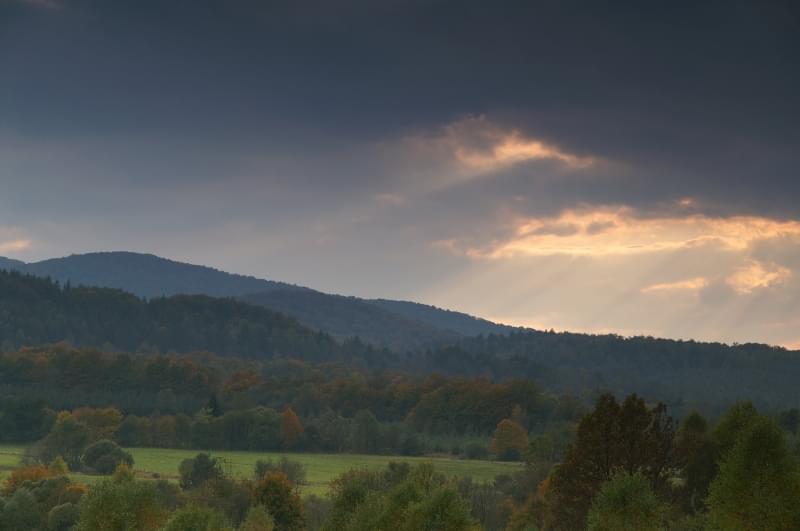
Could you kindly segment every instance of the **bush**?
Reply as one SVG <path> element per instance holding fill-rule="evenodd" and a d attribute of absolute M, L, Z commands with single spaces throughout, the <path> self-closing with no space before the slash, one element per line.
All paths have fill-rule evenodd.
<path fill-rule="evenodd" d="M 159 501 L 157 488 L 150 482 L 125 479 L 118 481 L 106 480 L 92 488 L 82 505 L 77 531 L 120 530 L 155 531 L 161 528 L 168 515 Z"/>
<path fill-rule="evenodd" d="M 112 474 L 120 464 L 124 464 L 130 467 L 133 465 L 133 457 L 122 449 L 114 442 L 107 439 L 103 439 L 90 445 L 85 449 L 81 458 L 81 463 L 84 471 L 108 475 Z"/>
<path fill-rule="evenodd" d="M 79 509 L 77 505 L 72 503 L 63 503 L 50 509 L 47 516 L 47 529 L 50 531 L 66 531 L 76 524 L 79 518 Z"/>
<path fill-rule="evenodd" d="M 275 463 L 271 460 L 257 460 L 255 467 L 255 479 L 258 481 L 265 477 L 268 473 L 276 471 L 283 472 L 293 485 L 298 486 L 305 484 L 306 472 L 305 466 L 297 461 L 293 461 L 283 456 Z"/>
<path fill-rule="evenodd" d="M 264 505 L 274 519 L 277 529 L 284 531 L 292 531 L 304 529 L 305 523 L 302 508 L 302 503 L 287 477 L 282 472 L 276 471 L 267 474 L 255 487 L 255 496 L 256 502 Z"/>
<path fill-rule="evenodd" d="M 179 467 L 180 479 L 180 486 L 185 489 L 190 489 L 198 487 L 212 479 L 222 478 L 223 474 L 219 460 L 210 456 L 209 454 L 199 453 L 196 457 L 182 461 Z"/>
<path fill-rule="evenodd" d="M 275 528 L 274 521 L 266 509 L 263 506 L 259 505 L 250 508 L 242 525 L 240 526 L 239 531 L 273 531 Z"/>
<path fill-rule="evenodd" d="M 225 531 L 231 529 L 224 515 L 220 512 L 212 508 L 194 505 L 189 505 L 176 511 L 163 529 L 163 531 Z"/>
<path fill-rule="evenodd" d="M 55 472 L 48 467 L 41 465 L 31 466 L 14 469 L 10 475 L 6 480 L 3 487 L 3 494 L 6 496 L 11 496 L 24 481 L 36 481 L 55 476 Z"/>

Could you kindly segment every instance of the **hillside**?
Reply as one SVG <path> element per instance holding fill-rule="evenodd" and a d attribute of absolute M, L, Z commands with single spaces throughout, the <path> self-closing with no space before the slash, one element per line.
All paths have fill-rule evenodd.
<path fill-rule="evenodd" d="M 370 304 L 377 306 L 408 319 L 421 321 L 437 327 L 455 332 L 464 336 L 472 336 L 494 334 L 508 334 L 518 328 L 500 324 L 459 312 L 438 308 L 434 306 L 412 302 L 381 299 L 366 300 Z"/>
<path fill-rule="evenodd" d="M 246 301 L 292 316 L 305 325 L 340 338 L 357 337 L 375 346 L 385 346 L 400 351 L 441 345 L 466 336 L 493 333 L 506 333 L 514 329 L 461 313 L 412 302 L 385 300 L 370 300 L 328 294 L 295 285 L 228 273 L 208 267 L 177 262 L 152 255 L 127 252 L 103 252 L 70 256 L 29 263 L 0 258 L 0 269 L 11 269 L 42 277 L 48 277 L 63 283 L 121 289 L 146 298 L 183 294 L 199 294 L 217 297 L 239 297 Z"/>
<path fill-rule="evenodd" d="M 63 283 L 68 281 L 75 285 L 82 285 L 122 289 L 139 296 L 147 298 L 183 294 L 200 294 L 218 297 L 236 296 L 254 292 L 262 292 L 276 289 L 295 290 L 304 289 L 288 284 L 223 272 L 209 267 L 183 263 L 151 255 L 128 252 L 103 252 L 69 256 L 26 264 L 19 262 L 8 264 L 10 268 L 38 276 L 51 278 Z"/>
<path fill-rule="evenodd" d="M 241 296 L 239 300 L 258 305 L 292 316 L 302 323 L 312 328 L 324 331 L 338 338 L 357 337 L 371 344 L 384 346 L 396 350 L 413 350 L 439 344 L 454 342 L 463 337 L 458 333 L 444 327 L 435 327 L 422 320 L 413 319 L 358 298 L 324 294 L 313 290 L 273 290 L 265 292 Z"/>
<path fill-rule="evenodd" d="M 330 336 L 308 329 L 293 319 L 264 308 L 229 299 L 217 299 L 202 295 L 182 295 L 144 300 L 125 292 L 108 288 L 84 287 L 62 287 L 49 280 L 19 273 L 1 271 L 0 276 L 0 345 L 5 352 L 22 347 L 65 341 L 75 345 L 102 347 L 128 351 L 147 350 L 187 352 L 198 351 L 211 351 L 217 354 L 259 358 L 282 356 L 324 361 L 340 356 L 342 349 Z M 354 356 L 358 354 L 350 344 L 349 355 Z"/>

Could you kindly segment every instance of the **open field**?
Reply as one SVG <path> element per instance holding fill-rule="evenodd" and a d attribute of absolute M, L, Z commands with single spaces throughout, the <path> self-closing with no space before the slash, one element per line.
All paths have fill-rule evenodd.
<path fill-rule="evenodd" d="M 401 461 L 413 464 L 423 462 L 432 462 L 437 470 L 447 475 L 460 477 L 471 476 L 477 481 L 491 481 L 496 475 L 515 472 L 520 469 L 521 464 L 515 463 L 435 458 L 365 455 L 293 453 L 273 453 L 212 451 L 211 454 L 222 459 L 226 473 L 239 478 L 251 477 L 256 461 L 271 459 L 275 461 L 283 455 L 306 466 L 308 484 L 302 489 L 304 493 L 322 495 L 326 493 L 330 481 L 347 470 L 353 468 L 381 468 L 391 461 Z M 137 474 L 144 477 L 153 477 L 156 473 L 160 477 L 171 480 L 177 480 L 180 461 L 198 454 L 199 450 L 182 450 L 147 448 L 128 448 L 134 458 Z M 24 451 L 24 447 L 0 445 L 0 479 L 17 465 Z M 100 477 L 74 474 L 74 479 L 89 483 L 96 482 Z"/>

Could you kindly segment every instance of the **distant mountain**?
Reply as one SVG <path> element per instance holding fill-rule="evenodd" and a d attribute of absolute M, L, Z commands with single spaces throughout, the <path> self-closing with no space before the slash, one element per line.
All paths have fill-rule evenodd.
<path fill-rule="evenodd" d="M 446 328 L 437 328 L 422 320 L 413 319 L 358 298 L 324 294 L 310 290 L 300 292 L 296 290 L 275 290 L 238 297 L 242 301 L 263 306 L 292 316 L 306 325 L 340 338 L 355 336 L 372 344 L 383 345 L 395 350 L 412 350 L 438 344 L 454 342 L 462 338 L 461 334 Z"/>
<path fill-rule="evenodd" d="M 373 345 L 384 346 L 400 351 L 429 347 L 450 343 L 464 337 L 493 333 L 498 334 L 507 333 L 515 329 L 461 313 L 412 302 L 379 299 L 371 300 L 329 294 L 290 284 L 224 272 L 208 267 L 183 263 L 151 255 L 128 252 L 97 252 L 27 263 L 0 258 L 0 269 L 11 269 L 71 284 L 121 289 L 148 298 L 181 294 L 198 294 L 216 297 L 234 297 L 292 316 L 305 325 L 340 338 L 356 336 Z"/>
<path fill-rule="evenodd" d="M 452 331 L 464 336 L 472 336 L 494 334 L 507 334 L 520 328 L 499 324 L 463 313 L 439 308 L 434 306 L 411 302 L 382 299 L 366 300 L 366 302 L 411 320 L 417 320 L 439 328 Z"/>
<path fill-rule="evenodd" d="M 12 271 L 0 271 L 0 350 L 6 352 L 25 347 L 65 341 L 77 346 L 102 347 L 130 352 L 139 351 L 182 352 L 211 351 L 220 355 L 267 359 L 277 356 L 292 357 L 316 361 L 330 361 L 343 356 L 343 348 L 328 335 L 304 327 L 294 319 L 268 309 L 227 298 L 214 298 L 203 295 L 178 295 L 167 298 L 142 299 L 121 290 L 92 287 L 63 287 L 50 280 Z M 347 352 L 348 360 L 358 355 L 358 345 L 350 341 Z"/>
<path fill-rule="evenodd" d="M 29 264 L 19 262 L 8 267 L 38 276 L 46 276 L 63 283 L 68 281 L 75 285 L 84 285 L 122 289 L 137 295 L 148 298 L 181 294 L 202 294 L 216 297 L 237 296 L 254 292 L 262 292 L 277 289 L 304 289 L 288 284 L 223 272 L 209 267 L 183 263 L 151 255 L 128 252 L 99 252 L 51 259 Z"/>
<path fill-rule="evenodd" d="M 23 262 L 3 257 L 0 257 L 0 270 L 17 270 L 24 269 L 27 265 Z"/>

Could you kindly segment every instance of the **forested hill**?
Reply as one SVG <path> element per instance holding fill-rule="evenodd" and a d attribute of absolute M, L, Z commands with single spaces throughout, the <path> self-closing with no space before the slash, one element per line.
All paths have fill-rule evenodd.
<path fill-rule="evenodd" d="M 125 292 L 107 288 L 61 286 L 49 280 L 14 272 L 0 271 L 0 345 L 5 352 L 22 347 L 65 341 L 75 345 L 111 348 L 128 351 L 147 350 L 186 352 L 211 351 L 221 355 L 232 355 L 265 359 L 280 356 L 326 361 L 343 355 L 342 347 L 326 334 L 308 329 L 292 318 L 232 299 L 218 299 L 200 295 L 157 298 L 147 301 Z M 359 344 L 350 342 L 347 356 L 360 356 Z"/>
<path fill-rule="evenodd" d="M 707 412 L 724 409 L 737 400 L 749 400 L 766 407 L 800 407 L 800 352 L 761 344 L 732 345 L 642 337 L 545 332 L 528 330 L 504 336 L 488 336 L 462 340 L 459 344 L 427 353 L 426 365 L 433 371 L 497 377 L 526 377 L 536 379 L 553 391 L 577 393 L 600 389 L 612 391 L 620 395 L 635 393 L 669 402 L 672 407 L 697 408 Z"/>
<path fill-rule="evenodd" d="M 120 289 L 146 298 L 184 294 L 200 294 L 218 297 L 240 297 L 249 302 L 292 316 L 308 327 L 342 338 L 356 336 L 373 345 L 386 346 L 400 352 L 425 347 L 435 347 L 462 337 L 493 333 L 498 334 L 510 332 L 514 329 L 465 314 L 416 303 L 386 300 L 371 300 L 328 294 L 295 285 L 228 273 L 207 267 L 177 262 L 152 255 L 127 252 L 100 252 L 51 259 L 28 264 L 0 257 L 0 269 L 10 269 L 56 280 L 64 284 L 96 286 Z"/>
<path fill-rule="evenodd" d="M 244 294 L 278 289 L 291 290 L 301 290 L 306 289 L 289 284 L 223 272 L 213 268 L 174 261 L 152 255 L 129 252 L 100 252 L 57 258 L 31 263 L 18 262 L 7 264 L 7 268 L 42 277 L 49 277 L 62 283 L 69 282 L 73 285 L 96 286 L 121 289 L 139 296 L 148 298 L 184 294 L 199 294 L 217 297 L 233 297 Z M 0 260 L 0 268 L 5 266 Z"/>

